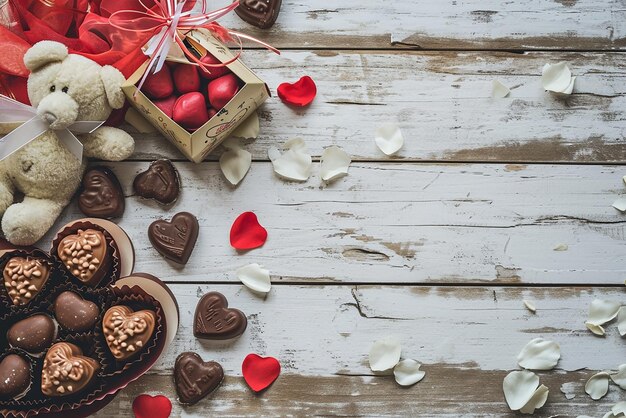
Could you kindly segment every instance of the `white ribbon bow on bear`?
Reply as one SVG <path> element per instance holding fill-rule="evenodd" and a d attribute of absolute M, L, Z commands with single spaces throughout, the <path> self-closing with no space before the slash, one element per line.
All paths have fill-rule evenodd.
<path fill-rule="evenodd" d="M 5 136 L 0 139 L 0 162 L 32 141 L 51 128 L 49 123 L 38 116 L 36 108 L 22 103 L 3 95 L 0 95 L 0 123 L 25 122 Z M 61 142 L 77 159 L 82 160 L 83 146 L 73 133 L 80 134 L 91 133 L 103 124 L 105 121 L 78 121 L 64 129 L 54 131 Z"/>

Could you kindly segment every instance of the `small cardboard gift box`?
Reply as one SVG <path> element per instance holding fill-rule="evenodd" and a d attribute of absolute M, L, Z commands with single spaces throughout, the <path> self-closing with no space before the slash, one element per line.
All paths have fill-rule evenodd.
<path fill-rule="evenodd" d="M 122 87 L 131 105 L 135 108 L 189 159 L 194 162 L 199 163 L 223 141 L 227 138 L 232 131 L 249 116 L 271 95 L 266 84 L 238 59 L 226 66 L 245 84 L 230 102 L 229 102 L 213 117 L 201 127 L 191 134 L 171 119 L 157 107 L 141 91 L 137 89 L 136 85 L 143 75 L 148 64 L 144 63 L 137 71 L 128 78 Z M 199 29 L 186 34 L 185 41 L 202 56 L 209 52 L 222 62 L 226 62 L 235 58 L 233 53 L 207 30 Z"/>

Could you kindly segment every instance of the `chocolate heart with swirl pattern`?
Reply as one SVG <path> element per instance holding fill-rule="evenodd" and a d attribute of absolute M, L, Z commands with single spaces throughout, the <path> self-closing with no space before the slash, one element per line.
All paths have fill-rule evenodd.
<path fill-rule="evenodd" d="M 204 362 L 198 354 L 191 352 L 186 352 L 179 355 L 176 360 L 174 368 L 174 374 L 176 390 L 181 403 L 191 405 L 196 403 L 219 387 L 224 377 L 223 369 L 219 363 L 212 361 Z"/>
<path fill-rule="evenodd" d="M 281 9 L 282 0 L 240 0 L 240 4 L 235 10 L 236 14 L 243 20 L 259 28 L 264 29 L 271 27 L 275 22 Z"/>
<path fill-rule="evenodd" d="M 196 243 L 199 230 L 199 225 L 195 216 L 187 212 L 180 212 L 173 216 L 171 221 L 159 220 L 155 221 L 149 226 L 148 235 L 149 239 L 153 246 L 161 255 L 178 263 L 182 264 L 186 264 Z"/>
<path fill-rule="evenodd" d="M 247 319 L 244 313 L 239 310 L 228 307 L 228 302 L 224 295 L 218 292 L 209 292 L 203 296 L 197 305 L 195 313 L 194 327 L 193 332 L 197 338 L 222 340 L 236 337 L 242 334 L 245 330 L 247 326 Z"/>

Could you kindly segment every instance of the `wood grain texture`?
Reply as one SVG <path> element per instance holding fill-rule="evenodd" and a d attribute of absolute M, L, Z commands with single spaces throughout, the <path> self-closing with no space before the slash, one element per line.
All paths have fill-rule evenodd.
<path fill-rule="evenodd" d="M 280 57 L 263 51 L 245 51 L 244 59 L 274 91 L 283 81 L 293 81 L 308 73 L 318 84 L 318 96 L 308 109 L 296 109 L 286 106 L 276 96 L 268 100 L 260 110 L 261 133 L 256 141 L 245 141 L 255 160 L 267 160 L 267 149 L 294 137 L 303 137 L 314 157 L 319 157 L 325 147 L 335 144 L 341 146 L 356 160 L 390 160 L 374 144 L 375 129 L 383 123 L 396 121 L 402 129 L 406 145 L 393 160 L 415 161 L 580 162 L 626 162 L 626 54 L 556 53 L 536 53 L 518 54 L 482 52 L 460 53 L 450 52 L 430 53 L 420 52 L 286 51 Z M 577 77 L 574 94 L 564 99 L 545 92 L 541 85 L 541 70 L 545 62 L 567 61 Z M 185 158 L 162 136 L 156 133 L 151 135 L 136 135 L 137 149 L 133 159 L 143 160 L 163 156 L 180 160 Z M 497 79 L 512 89 L 509 98 L 491 99 L 492 81 Z M 215 159 L 221 150 L 208 158 Z"/>
<path fill-rule="evenodd" d="M 530 339 L 541 336 L 561 344 L 562 358 L 556 370 L 539 373 L 541 381 L 551 389 L 548 404 L 537 416 L 586 414 L 599 417 L 624 395 L 613 385 L 609 395 L 600 402 L 592 402 L 583 391 L 584 383 L 596 370 L 616 368 L 623 360 L 623 344 L 614 325 L 609 325 L 607 338 L 594 337 L 584 326 L 589 303 L 596 297 L 624 301 L 625 294 L 622 288 L 552 288 L 344 286 L 274 286 L 266 298 L 260 298 L 238 285 L 173 285 L 172 289 L 181 304 L 181 329 L 169 353 L 151 372 L 126 390 L 98 416 L 122 416 L 136 395 L 144 392 L 161 393 L 175 399 L 171 378 L 171 367 L 177 353 L 190 350 L 223 364 L 227 377 L 222 387 L 207 400 L 194 407 L 182 409 L 176 402 L 174 416 L 206 416 L 210 413 L 225 416 L 263 415 L 404 416 L 459 416 L 509 416 L 501 389 L 502 380 L 508 371 L 517 369 L 515 356 Z M 202 293 L 215 290 L 225 293 L 231 306 L 244 310 L 249 320 L 248 330 L 234 342 L 203 342 L 189 337 L 193 310 Z M 368 368 L 367 353 L 374 340 L 393 334 L 402 340 L 404 358 L 414 358 L 423 363 L 426 378 L 411 388 L 399 388 L 388 373 L 372 373 Z M 253 396 L 241 378 L 241 361 L 250 352 L 276 356 L 284 368 L 277 382 L 261 396 Z M 524 309 L 522 299 L 534 300 L 538 309 L 535 315 Z"/>
<path fill-rule="evenodd" d="M 134 196 L 131 185 L 135 174 L 146 169 L 149 163 L 107 163 L 118 176 L 127 196 L 125 216 L 118 222 L 131 235 L 137 254 L 136 270 L 154 273 L 169 281 L 234 282 L 236 269 L 248 263 L 258 262 L 270 270 L 275 281 L 294 283 L 326 282 L 341 283 L 540 283 L 621 284 L 626 274 L 624 255 L 626 251 L 626 217 L 610 205 L 626 192 L 622 179 L 625 170 L 618 166 L 504 165 L 472 164 L 458 165 L 354 163 L 348 176 L 326 187 L 320 184 L 317 163 L 311 180 L 303 184 L 284 182 L 275 176 L 270 163 L 254 163 L 248 175 L 237 189 L 227 185 L 217 163 L 175 163 L 182 177 L 182 192 L 177 204 L 165 210 L 157 204 Z M 148 243 L 147 230 L 150 223 L 159 218 L 169 218 L 178 211 L 189 211 L 198 217 L 201 228 L 197 245 L 186 267 L 181 269 L 165 261 Z M 253 210 L 269 232 L 269 239 L 263 248 L 240 254 L 229 246 L 229 228 L 240 212 Z M 73 202 L 64 212 L 52 231 L 69 221 L 83 216 Z M 568 251 L 553 251 L 558 244 L 568 244 Z M 42 242 L 48 242 L 53 236 L 50 232 Z"/>
<path fill-rule="evenodd" d="M 512 2 L 483 2 L 474 0 L 382 2 L 378 1 L 347 0 L 337 4 L 330 4 L 324 0 L 284 0 L 277 22 L 271 30 L 259 30 L 243 22 L 233 14 L 221 19 L 220 23 L 228 27 L 238 29 L 263 40 L 279 48 L 373 48 L 406 47 L 440 49 L 587 49 L 616 50 L 626 48 L 626 10 L 623 0 L 523 0 Z"/>

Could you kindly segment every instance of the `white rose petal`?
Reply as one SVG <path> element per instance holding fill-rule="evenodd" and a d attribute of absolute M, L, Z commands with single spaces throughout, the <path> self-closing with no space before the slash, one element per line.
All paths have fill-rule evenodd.
<path fill-rule="evenodd" d="M 626 415 L 626 401 L 621 401 L 614 405 L 611 409 L 612 414 L 616 416 L 622 416 Z"/>
<path fill-rule="evenodd" d="M 594 325 L 602 325 L 612 320 L 616 317 L 621 306 L 620 303 L 615 302 L 606 300 L 596 299 L 592 301 L 589 310 L 589 314 L 587 322 Z"/>
<path fill-rule="evenodd" d="M 619 199 L 615 201 L 612 205 L 614 208 L 622 212 L 626 212 L 626 198 L 619 198 Z"/>
<path fill-rule="evenodd" d="M 233 185 L 237 185 L 246 175 L 251 167 L 252 155 L 248 151 L 244 150 L 237 145 L 230 143 L 227 147 L 227 151 L 223 153 L 219 160 L 221 170 L 227 180 Z"/>
<path fill-rule="evenodd" d="M 559 244 L 552 249 L 555 251 L 567 251 L 568 249 L 568 245 L 566 244 Z"/>
<path fill-rule="evenodd" d="M 323 181 L 331 181 L 348 174 L 348 169 L 351 162 L 350 156 L 340 148 L 336 146 L 332 146 L 324 149 L 320 162 L 321 166 L 321 177 Z"/>
<path fill-rule="evenodd" d="M 558 93 L 566 93 L 570 89 L 570 94 L 573 86 L 572 74 L 566 62 L 560 62 L 556 64 L 545 64 L 542 70 L 542 87 L 546 90 Z"/>
<path fill-rule="evenodd" d="M 265 293 L 269 292 L 271 288 L 271 284 L 269 270 L 263 269 L 259 264 L 253 263 L 239 268 L 236 272 L 238 279 L 247 287 L 257 292 Z"/>
<path fill-rule="evenodd" d="M 421 364 L 414 360 L 410 359 L 406 359 L 401 361 L 395 366 L 393 371 L 395 379 L 397 383 L 403 386 L 409 386 L 414 384 L 418 382 L 423 379 L 425 375 L 425 371 L 420 371 Z"/>
<path fill-rule="evenodd" d="M 257 138 L 260 131 L 260 125 L 258 115 L 255 110 L 251 115 L 244 120 L 232 133 L 231 136 L 239 138 L 248 139 L 253 139 Z"/>
<path fill-rule="evenodd" d="M 533 313 L 536 313 L 536 307 L 533 302 L 527 300 L 523 300 L 524 305 L 527 309 Z"/>
<path fill-rule="evenodd" d="M 376 131 L 375 142 L 381 151 L 387 155 L 393 155 L 402 148 L 404 141 L 402 133 L 399 127 L 395 124 L 390 123 L 379 127 Z"/>
<path fill-rule="evenodd" d="M 492 97 L 495 98 L 504 98 L 510 94 L 510 89 L 503 84 L 498 80 L 493 80 L 492 85 Z"/>
<path fill-rule="evenodd" d="M 612 413 L 613 412 L 609 412 L 602 416 L 604 417 L 601 418 L 619 418 Z"/>
<path fill-rule="evenodd" d="M 603 336 L 605 335 L 605 331 L 603 327 L 601 325 L 597 325 L 593 324 L 586 320 L 585 324 L 588 329 L 594 334 L 599 336 Z"/>
<path fill-rule="evenodd" d="M 621 336 L 625 336 L 626 334 L 626 306 L 622 306 L 619 310 L 618 312 L 617 319 L 618 329 Z"/>
<path fill-rule="evenodd" d="M 585 392 L 594 400 L 599 400 L 607 394 L 609 386 L 609 374 L 606 372 L 599 372 L 591 377 L 585 384 Z"/>
<path fill-rule="evenodd" d="M 400 360 L 401 350 L 400 342 L 394 338 L 388 337 L 375 342 L 371 348 L 369 354 L 369 363 L 372 371 L 383 371 L 388 370 L 396 366 Z"/>
<path fill-rule="evenodd" d="M 623 178 L 623 181 L 626 186 L 626 174 Z"/>
<path fill-rule="evenodd" d="M 619 386 L 622 390 L 626 390 L 626 364 L 621 364 L 618 368 L 618 372 L 616 373 L 611 374 L 610 376 L 614 383 Z"/>
<path fill-rule="evenodd" d="M 533 414 L 535 410 L 540 408 L 544 406 L 547 400 L 549 394 L 549 390 L 546 386 L 542 384 L 534 393 L 533 395 L 526 405 L 523 406 L 520 410 L 521 413 L 526 414 Z"/>
<path fill-rule="evenodd" d="M 525 369 L 538 370 L 549 370 L 555 367 L 560 357 L 560 347 L 558 343 L 540 338 L 536 338 L 527 343 L 526 345 L 517 356 L 518 364 Z"/>
<path fill-rule="evenodd" d="M 503 381 L 503 389 L 506 401 L 512 411 L 516 411 L 524 407 L 530 400 L 533 396 L 539 385 L 539 378 L 535 373 L 528 371 L 513 371 L 506 376 Z"/>
<path fill-rule="evenodd" d="M 305 142 L 300 138 L 296 138 L 286 142 L 283 147 L 286 151 L 282 154 L 277 148 L 273 147 L 268 150 L 268 155 L 273 165 L 275 172 L 280 176 L 286 179 L 300 181 L 305 181 L 311 176 L 312 162 L 311 155 L 307 152 Z"/>

